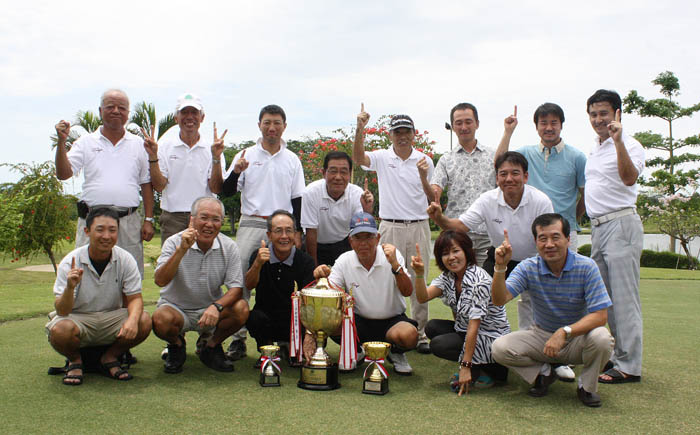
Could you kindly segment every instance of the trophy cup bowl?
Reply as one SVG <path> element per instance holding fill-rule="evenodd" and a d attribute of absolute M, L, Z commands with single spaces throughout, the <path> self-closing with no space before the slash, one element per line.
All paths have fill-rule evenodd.
<path fill-rule="evenodd" d="M 280 381 L 280 374 L 277 368 L 272 363 L 277 356 L 280 349 L 278 345 L 266 345 L 260 347 L 260 351 L 263 357 L 269 360 L 261 369 L 260 380 L 260 385 L 264 387 L 268 387 L 281 386 Z"/>
<path fill-rule="evenodd" d="M 389 392 L 388 379 L 381 371 L 379 365 L 378 360 L 384 360 L 388 355 L 391 345 L 385 342 L 375 342 L 366 342 L 362 344 L 365 352 L 365 358 L 372 361 L 365 371 L 362 393 L 369 394 L 383 395 Z"/>
<path fill-rule="evenodd" d="M 343 318 L 343 306 L 344 292 L 331 289 L 326 278 L 320 278 L 315 288 L 309 288 L 301 291 L 301 298 L 300 319 L 302 324 L 306 329 L 315 333 L 316 337 L 316 350 L 310 361 L 306 362 L 301 368 L 301 378 L 298 384 L 299 388 L 314 390 L 331 390 L 340 387 L 338 380 L 338 365 L 333 363 L 324 348 L 327 342 L 327 337 L 339 331 Z"/>

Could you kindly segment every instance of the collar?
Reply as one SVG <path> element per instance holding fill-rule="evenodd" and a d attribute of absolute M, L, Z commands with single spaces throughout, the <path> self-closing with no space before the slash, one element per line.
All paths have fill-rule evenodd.
<path fill-rule="evenodd" d="M 84 245 L 83 249 L 77 253 L 77 261 L 81 264 L 83 269 L 89 268 L 93 268 L 89 255 L 89 243 L 88 245 Z M 113 246 L 109 262 L 110 263 L 116 263 L 117 259 L 114 250 Z"/>
<path fill-rule="evenodd" d="M 475 147 L 473 151 L 471 152 L 466 151 L 461 145 L 462 144 L 458 144 L 459 146 L 452 152 L 455 153 L 455 154 L 461 152 L 471 155 L 475 153 L 477 151 L 482 152 L 485 150 L 484 146 L 480 143 L 478 139 L 477 138 Z"/>
<path fill-rule="evenodd" d="M 365 269 L 365 268 L 360 261 L 356 253 L 353 251 L 355 262 L 355 267 L 360 268 L 368 273 L 377 267 L 381 266 L 388 263 L 384 254 L 383 250 L 379 249 L 381 245 L 378 244 L 376 249 L 374 262 L 369 270 Z"/>
<path fill-rule="evenodd" d="M 517 210 L 528 203 L 529 198 L 530 194 L 530 187 L 528 184 L 524 184 L 523 189 L 523 193 L 520 202 L 516 208 L 512 209 L 505 201 L 504 194 L 500 187 L 498 187 L 498 193 L 497 202 L 499 206 L 503 206 L 509 209 L 513 210 Z"/>
<path fill-rule="evenodd" d="M 183 141 L 178 132 L 177 137 L 177 142 L 176 146 L 183 146 L 189 149 L 193 149 L 199 147 L 201 147 L 206 148 L 204 144 L 203 143 L 203 137 L 200 133 L 200 137 L 198 141 L 191 147 Z"/>
<path fill-rule="evenodd" d="M 98 128 L 92 133 L 98 141 L 103 139 L 103 140 L 107 141 L 112 146 L 112 142 L 102 134 L 102 128 L 101 126 Z M 136 136 L 128 131 L 125 127 L 124 134 L 114 146 L 120 145 L 119 144 L 123 141 L 128 140 Z"/>
<path fill-rule="evenodd" d="M 556 150 L 557 154 L 561 153 L 563 150 L 565 146 L 564 140 L 560 138 L 560 142 L 552 148 Z M 538 145 L 540 153 L 544 152 L 547 148 L 540 142 Z M 551 154 L 551 149 L 550 152 Z"/>
<path fill-rule="evenodd" d="M 417 160 L 421 158 L 421 153 L 416 150 L 415 147 L 412 147 L 410 156 L 404 161 L 415 160 Z M 392 145 L 390 149 L 392 154 L 392 158 L 398 159 L 403 161 L 400 156 L 397 155 L 392 143 Z"/>
<path fill-rule="evenodd" d="M 574 264 L 574 253 L 571 249 L 567 249 L 567 257 L 563 268 L 561 273 L 572 271 Z M 538 253 L 538 270 L 540 275 L 545 275 L 549 274 L 550 275 L 555 276 L 551 271 L 546 262 Z"/>
<path fill-rule="evenodd" d="M 348 198 L 347 192 L 350 185 L 350 183 L 347 185 L 343 193 L 337 200 L 331 197 L 328 192 L 327 189 L 327 183 L 325 179 L 321 179 L 323 180 L 322 197 L 322 199 L 328 199 L 334 202 L 338 203 L 345 200 L 347 198 Z"/>
<path fill-rule="evenodd" d="M 219 249 L 221 245 L 218 239 L 218 234 L 211 247 L 207 252 L 210 252 L 208 251 Z M 192 249 L 196 249 L 200 251 L 201 253 L 201 249 L 198 247 L 197 242 L 194 242 L 194 243 L 191 248 Z"/>
<path fill-rule="evenodd" d="M 273 155 L 266 150 L 265 150 L 262 144 L 263 137 L 259 137 L 256 142 L 256 147 L 260 149 L 258 150 L 269 155 Z M 286 141 L 284 139 L 280 139 L 280 149 L 275 155 L 286 149 L 287 147 Z"/>
<path fill-rule="evenodd" d="M 292 249 L 289 256 L 284 261 L 280 261 L 275 255 L 274 251 L 274 247 L 271 246 L 270 251 L 270 258 L 269 260 L 270 264 L 280 263 L 280 262 L 286 265 L 291 267 L 293 265 L 293 261 L 296 253 L 296 247 L 292 245 Z"/>

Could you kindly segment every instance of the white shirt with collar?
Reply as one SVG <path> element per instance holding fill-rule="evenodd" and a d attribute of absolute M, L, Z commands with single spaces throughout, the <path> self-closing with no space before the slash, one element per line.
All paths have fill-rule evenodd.
<path fill-rule="evenodd" d="M 340 241 L 347 237 L 351 218 L 354 213 L 362 211 L 361 197 L 364 190 L 352 183 L 348 184 L 343 194 L 338 200 L 334 200 L 328 193 L 326 179 L 320 179 L 309 184 L 304 191 L 302 198 L 301 227 L 311 229 L 317 229 L 317 243 L 328 244 Z"/>
<path fill-rule="evenodd" d="M 103 136 L 100 128 L 94 132 L 80 137 L 73 145 L 67 154 L 74 176 L 78 176 L 82 170 L 84 174 L 84 180 L 81 197 L 89 206 L 102 205 L 111 205 L 123 207 L 137 207 L 140 203 L 140 185 L 150 182 L 150 175 L 148 165 L 148 157 L 144 148 L 142 139 L 126 130 L 124 135 L 115 146 L 110 140 Z"/>
<path fill-rule="evenodd" d="M 513 249 L 512 260 L 519 261 L 537 255 L 536 245 L 531 230 L 532 223 L 537 216 L 546 213 L 553 213 L 553 204 L 547 195 L 532 186 L 525 184 L 523 194 L 519 204 L 514 210 L 506 203 L 500 188 L 496 188 L 481 195 L 464 214 L 460 215 L 459 220 L 469 228 L 477 226 L 481 223 L 485 223 L 491 244 L 495 247 L 500 246 L 504 239 L 504 229 L 508 230 L 509 240 Z"/>
<path fill-rule="evenodd" d="M 585 203 L 588 216 L 592 218 L 597 217 L 626 208 L 636 207 L 638 183 L 628 187 L 623 183 L 618 172 L 616 148 L 613 139 L 609 138 L 601 143 L 597 136 L 596 143 L 588 157 L 585 172 L 586 181 L 585 188 Z M 645 168 L 645 153 L 641 144 L 635 139 L 623 133 L 622 139 L 632 162 L 640 176 Z"/>
<path fill-rule="evenodd" d="M 203 142 L 201 135 L 199 141 L 191 147 L 182 141 L 178 134 L 163 140 L 158 149 L 159 166 L 161 173 L 168 181 L 161 195 L 161 208 L 171 213 L 180 212 L 189 212 L 194 201 L 198 198 L 205 196 L 214 196 L 209 187 L 209 180 L 211 176 L 212 166 L 211 144 Z"/>
<path fill-rule="evenodd" d="M 410 220 L 423 220 L 428 218 L 427 212 L 428 200 L 424 192 L 416 164 L 424 156 L 429 166 L 427 180 L 431 180 L 435 166 L 431 158 L 413 148 L 411 154 L 406 160 L 402 160 L 395 152 L 393 148 L 373 151 L 366 153 L 370 160 L 370 166 L 363 169 L 377 172 L 379 199 L 379 217 L 383 219 Z"/>
<path fill-rule="evenodd" d="M 375 260 L 369 271 L 361 264 L 356 254 L 353 250 L 345 252 L 339 256 L 331 270 L 329 281 L 349 292 L 351 288 L 355 303 L 354 309 L 356 313 L 363 317 L 371 319 L 387 319 L 405 312 L 406 307 L 405 300 L 398 288 L 395 276 L 392 272 L 392 268 L 385 255 L 380 245 L 377 245 Z M 398 263 L 403 266 L 401 273 L 406 273 L 404 259 L 400 252 L 396 249 L 396 256 Z"/>
<path fill-rule="evenodd" d="M 245 158 L 249 164 L 248 168 L 240 174 L 238 181 L 238 189 L 241 193 L 241 213 L 247 215 L 268 216 L 278 209 L 283 209 L 291 213 L 292 211 L 291 199 L 301 197 L 305 187 L 305 183 L 302 165 L 297 155 L 287 149 L 286 142 L 282 139 L 280 149 L 276 154 L 271 154 L 262 147 L 262 138 L 259 138 L 254 146 L 245 149 Z M 224 179 L 228 178 L 243 151 L 240 151 L 234 158 Z"/>

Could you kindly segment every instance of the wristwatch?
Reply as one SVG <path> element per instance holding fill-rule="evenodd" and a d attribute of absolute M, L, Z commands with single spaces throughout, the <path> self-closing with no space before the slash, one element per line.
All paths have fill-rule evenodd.
<path fill-rule="evenodd" d="M 562 328 L 563 329 L 565 333 L 565 337 L 567 340 L 571 338 L 572 331 L 571 327 L 567 325 Z"/>
<path fill-rule="evenodd" d="M 395 271 L 392 268 L 392 272 L 394 275 L 398 275 L 402 269 L 403 268 L 400 264 Z"/>
<path fill-rule="evenodd" d="M 154 221 L 156 220 L 152 217 L 145 217 L 144 220 L 145 221 L 152 223 L 156 222 Z"/>
<path fill-rule="evenodd" d="M 222 312 L 224 308 L 222 305 L 216 302 L 214 302 L 210 305 L 216 306 L 214 307 L 220 312 Z"/>

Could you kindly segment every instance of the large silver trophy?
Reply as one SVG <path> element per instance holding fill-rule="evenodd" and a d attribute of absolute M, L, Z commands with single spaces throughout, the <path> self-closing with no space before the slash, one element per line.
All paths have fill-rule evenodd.
<path fill-rule="evenodd" d="M 308 288 L 301 291 L 301 300 L 300 319 L 303 326 L 316 335 L 316 350 L 310 361 L 306 362 L 301 368 L 301 378 L 298 383 L 298 387 L 311 390 L 332 390 L 340 387 L 338 380 L 338 364 L 332 362 L 325 348 L 328 336 L 338 333 L 343 319 L 343 308 L 344 292 L 332 289 L 326 278 L 320 278 L 315 288 Z"/>

